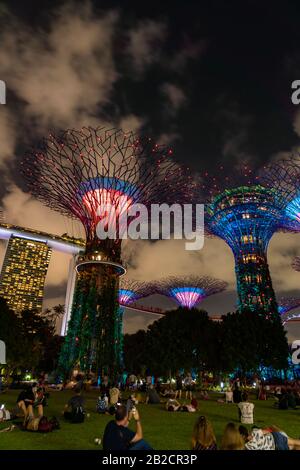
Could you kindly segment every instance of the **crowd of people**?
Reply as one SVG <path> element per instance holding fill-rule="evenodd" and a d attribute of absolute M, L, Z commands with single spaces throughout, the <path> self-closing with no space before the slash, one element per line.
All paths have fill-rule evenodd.
<path fill-rule="evenodd" d="M 110 382 L 108 377 L 104 376 L 101 382 L 99 396 L 95 404 L 95 411 L 100 414 L 110 415 L 112 419 L 106 425 L 102 439 L 103 450 L 151 450 L 151 445 L 144 439 L 140 413 L 137 408 L 139 404 L 154 405 L 163 404 L 162 409 L 168 412 L 182 412 L 195 413 L 200 411 L 199 399 L 205 400 L 210 398 L 206 391 L 197 391 L 197 400 L 195 392 L 195 382 L 189 372 L 185 377 L 177 373 L 174 387 L 169 383 L 163 388 L 149 374 L 139 384 L 139 379 L 134 374 L 130 374 L 123 388 L 119 381 Z M 249 399 L 249 395 L 240 380 L 236 379 L 233 383 L 227 384 L 223 390 L 225 400 L 216 400 L 236 404 L 236 417 L 240 424 L 228 423 L 224 430 L 219 448 L 223 450 L 300 450 L 300 441 L 289 436 L 282 430 L 275 426 L 260 428 L 254 426 L 255 404 Z M 27 387 L 19 393 L 15 409 L 7 414 L 9 420 L 22 416 L 22 430 L 48 432 L 54 429 L 59 429 L 60 425 L 56 418 L 47 419 L 44 415 L 44 411 L 49 395 L 44 379 Z M 70 382 L 73 391 L 72 396 L 66 404 L 62 412 L 63 419 L 71 423 L 83 423 L 89 415 L 86 411 L 86 403 L 83 395 L 87 390 L 85 378 L 79 374 Z M 259 383 L 256 399 L 263 399 L 274 398 L 274 407 L 280 409 L 295 408 L 300 404 L 299 397 L 298 382 L 293 387 L 277 386 L 272 390 L 266 389 L 263 383 Z M 196 420 L 192 434 L 191 443 L 191 448 L 196 451 L 203 450 L 217 450 L 218 446 L 212 423 L 202 414 Z M 127 426 L 133 421 L 135 425 L 135 432 Z M 11 426 L 1 431 L 10 431 L 16 426 Z M 1 411 L 4 417 L 7 410 L 1 410 L 0 415 L 1 422 Z M 64 388 L 70 388 L 67 383 Z"/>

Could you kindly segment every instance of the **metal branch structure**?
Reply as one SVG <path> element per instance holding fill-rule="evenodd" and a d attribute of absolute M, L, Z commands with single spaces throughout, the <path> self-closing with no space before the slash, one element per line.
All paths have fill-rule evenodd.
<path fill-rule="evenodd" d="M 126 306 L 142 298 L 152 295 L 154 292 L 154 288 L 152 283 L 144 282 L 130 279 L 125 276 L 120 279 L 119 292 L 119 305 Z"/>
<path fill-rule="evenodd" d="M 127 214 L 132 204 L 142 204 L 149 208 L 153 204 L 189 203 L 195 186 L 191 174 L 172 159 L 172 150 L 164 146 L 155 144 L 152 139 L 114 129 L 99 128 L 95 129 L 67 130 L 57 136 L 52 134 L 43 140 L 39 147 L 26 154 L 22 162 L 22 172 L 27 182 L 30 193 L 48 207 L 64 215 L 81 221 L 86 233 L 86 250 L 84 255 L 78 257 L 76 268 L 77 278 L 71 316 L 59 363 L 63 375 L 67 375 L 75 365 L 86 371 L 95 371 L 99 373 L 116 374 L 120 367 L 118 361 L 120 356 L 118 340 L 115 336 L 119 305 L 118 303 L 119 277 L 127 270 L 122 266 L 121 243 L 124 232 L 134 217 Z M 105 228 L 115 221 L 116 233 L 114 238 L 98 238 L 97 233 L 98 224 L 103 223 Z"/>
<path fill-rule="evenodd" d="M 266 186 L 276 191 L 285 202 L 284 210 L 282 214 L 281 226 L 282 230 L 296 232 L 300 232 L 300 155 L 295 154 L 287 158 L 276 161 L 264 166 L 260 173 L 260 181 Z"/>
<path fill-rule="evenodd" d="M 294 270 L 300 272 L 300 256 L 296 256 L 293 261 L 291 265 Z"/>
<path fill-rule="evenodd" d="M 267 248 L 272 235 L 278 230 L 281 224 L 283 210 L 286 201 L 284 195 L 259 183 L 259 175 L 246 164 L 236 169 L 232 169 L 231 174 L 225 173 L 223 166 L 219 169 L 217 177 L 204 173 L 201 183 L 202 197 L 206 200 L 205 213 L 205 222 L 208 232 L 224 240 L 232 250 L 235 261 L 239 311 L 249 310 L 269 316 L 278 311 L 277 304 L 267 261 Z"/>
<path fill-rule="evenodd" d="M 176 301 L 179 306 L 189 309 L 194 308 L 207 297 L 221 292 L 225 290 L 228 284 L 224 281 L 208 277 L 188 276 L 178 277 L 173 276 L 155 283 L 155 289 L 158 294 L 164 295 L 169 297 Z"/>
<path fill-rule="evenodd" d="M 295 297 L 287 298 L 283 298 L 285 297 L 278 299 L 278 310 L 281 316 L 300 306 L 300 298 L 293 298 Z"/>

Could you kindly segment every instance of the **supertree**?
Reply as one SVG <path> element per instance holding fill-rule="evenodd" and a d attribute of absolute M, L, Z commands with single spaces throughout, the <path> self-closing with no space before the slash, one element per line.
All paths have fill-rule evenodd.
<path fill-rule="evenodd" d="M 118 313 L 118 317 L 116 327 L 116 335 L 119 345 L 120 363 L 122 367 L 124 363 L 123 358 L 123 319 L 125 307 L 133 303 L 142 298 L 144 298 L 154 293 L 153 285 L 151 283 L 143 282 L 131 279 L 125 276 L 120 278 L 118 297 L 119 306 Z"/>
<path fill-rule="evenodd" d="M 246 164 L 237 168 L 232 168 L 230 174 L 226 174 L 222 166 L 218 171 L 218 176 L 211 176 L 206 172 L 201 181 L 202 197 L 206 200 L 205 213 L 205 219 L 206 229 L 210 234 L 221 238 L 228 244 L 234 254 L 238 297 L 238 306 L 240 311 L 250 310 L 268 316 L 278 313 L 278 309 L 267 261 L 267 247 L 272 236 L 280 227 L 285 199 L 282 195 L 273 189 L 259 184 L 259 175 Z"/>
<path fill-rule="evenodd" d="M 143 204 L 148 209 L 153 204 L 165 203 L 169 204 L 190 202 L 192 184 L 192 178 L 185 169 L 171 159 L 172 151 L 164 146 L 155 144 L 150 138 L 140 137 L 131 132 L 125 133 L 120 130 L 100 128 L 84 128 L 80 130 L 67 130 L 57 136 L 52 134 L 43 140 L 39 147 L 26 154 L 22 163 L 22 172 L 27 180 L 29 191 L 44 204 L 66 216 L 81 221 L 86 233 L 86 250 L 84 255 L 78 257 L 76 268 L 77 278 L 71 315 L 65 340 L 59 360 L 59 367 L 62 374 L 67 375 L 75 364 L 80 366 L 82 370 L 100 373 L 116 374 L 120 368 L 119 359 L 119 344 L 115 336 L 119 305 L 118 300 L 119 276 L 125 273 L 121 257 L 121 243 L 127 228 L 134 216 L 124 218 L 133 204 Z M 116 225 L 116 234 L 109 238 L 97 236 L 99 224 L 109 227 Z"/>
<path fill-rule="evenodd" d="M 209 277 L 200 277 L 190 275 L 192 276 L 184 276 L 180 277 L 172 276 L 155 283 L 156 287 L 155 288 L 156 292 L 169 297 L 176 301 L 179 306 L 190 309 L 194 308 L 208 296 L 219 293 L 225 290 L 227 286 L 227 283 L 223 281 Z"/>

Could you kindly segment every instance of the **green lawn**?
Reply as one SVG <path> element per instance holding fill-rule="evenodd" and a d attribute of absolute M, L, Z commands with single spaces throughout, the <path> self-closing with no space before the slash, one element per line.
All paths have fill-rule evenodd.
<path fill-rule="evenodd" d="M 61 392 L 51 392 L 49 400 L 49 406 L 45 408 L 45 415 L 49 417 L 55 415 L 60 420 L 61 429 L 48 434 L 44 434 L 22 431 L 16 428 L 11 432 L 0 434 L 0 449 L 16 450 L 45 449 L 53 450 L 58 449 L 83 449 L 100 450 L 94 443 L 95 437 L 102 437 L 104 427 L 111 417 L 96 414 L 95 407 L 97 392 L 92 391 L 85 394 L 87 411 L 90 415 L 83 424 L 70 424 L 65 422 L 61 416 L 61 410 L 72 394 L 69 390 Z M 189 449 L 192 430 L 195 420 L 199 413 L 207 416 L 213 424 L 217 438 L 219 443 L 225 425 L 230 421 L 238 423 L 236 405 L 216 402 L 217 394 L 208 401 L 199 400 L 201 410 L 197 413 L 166 412 L 163 405 L 146 405 L 142 404 L 138 406 L 141 416 L 145 439 L 157 450 L 180 450 Z M 284 430 L 292 437 L 300 437 L 300 409 L 283 411 L 272 408 L 273 400 L 269 398 L 266 402 L 254 400 L 255 406 L 255 424 L 262 426 L 275 424 Z M 5 403 L 8 409 L 14 408 L 18 391 L 11 391 L 0 395 L 0 403 Z M 7 424 L 0 423 L 0 430 Z"/>

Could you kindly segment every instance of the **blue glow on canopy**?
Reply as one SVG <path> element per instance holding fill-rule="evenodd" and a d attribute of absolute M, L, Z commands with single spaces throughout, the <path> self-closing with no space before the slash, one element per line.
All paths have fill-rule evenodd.
<path fill-rule="evenodd" d="M 104 177 L 98 176 L 100 177 L 91 178 L 85 182 L 81 183 L 80 187 L 79 192 L 82 195 L 86 194 L 87 192 L 99 189 L 104 189 L 119 192 L 129 196 L 131 196 L 138 191 L 138 187 L 126 181 L 124 181 L 114 177 Z"/>
<path fill-rule="evenodd" d="M 291 219 L 296 220 L 299 222 L 300 222 L 300 196 L 294 198 L 286 207 L 285 211 L 286 213 Z"/>

